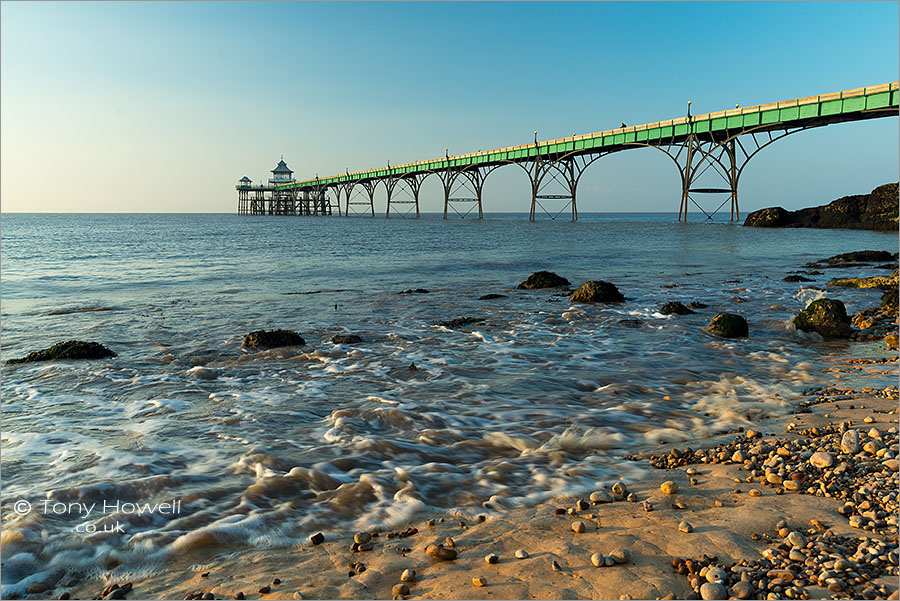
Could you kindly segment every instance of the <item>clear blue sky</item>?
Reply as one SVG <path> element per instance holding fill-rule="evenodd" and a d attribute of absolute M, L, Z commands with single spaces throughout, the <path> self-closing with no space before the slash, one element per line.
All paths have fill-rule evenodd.
<path fill-rule="evenodd" d="M 281 154 L 301 178 L 441 156 L 446 146 L 456 154 L 528 142 L 536 129 L 544 139 L 681 116 L 690 98 L 695 113 L 776 101 L 898 80 L 898 2 L 499 3 L 83 2 L 3 2 L 0 6 L 0 89 L 2 105 L 2 210 L 11 211 L 233 212 L 236 204 L 235 181 L 245 174 L 256 180 L 268 175 Z M 748 166 L 741 180 L 741 205 L 746 210 L 777 204 L 790 208 L 822 203 L 898 179 L 898 118 L 831 126 L 789 137 L 766 150 Z M 581 211 L 677 211 L 679 196 L 678 174 L 667 158 L 649 148 L 603 158 L 585 176 L 578 193 Z M 485 188 L 486 211 L 526 211 L 528 183 L 511 165 L 491 176 Z M 423 192 L 423 210 L 439 211 L 440 194 L 434 181 Z"/>

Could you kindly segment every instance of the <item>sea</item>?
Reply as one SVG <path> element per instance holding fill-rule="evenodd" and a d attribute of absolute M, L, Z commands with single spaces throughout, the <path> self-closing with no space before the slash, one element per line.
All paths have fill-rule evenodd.
<path fill-rule="evenodd" d="M 582 214 L 579 221 L 530 221 L 522 214 L 486 215 L 485 219 L 236 216 L 219 214 L 3 214 L 0 268 L 3 361 L 70 339 L 100 342 L 118 354 L 112 359 L 4 365 L 2 372 L 2 596 L 21 595 L 29 584 L 71 576 L 140 578 L 164 569 L 174 556 L 290 546 L 313 534 L 362 529 L 394 530 L 441 511 L 473 516 L 534 504 L 561 494 L 581 495 L 616 480 L 641 478 L 648 467 L 628 457 L 667 442 L 691 444 L 792 411 L 811 387 L 864 383 L 841 359 L 883 353 L 883 343 L 829 341 L 796 330 L 790 321 L 809 301 L 826 295 L 844 300 L 850 313 L 879 303 L 877 291 L 825 287 L 831 278 L 882 273 L 876 268 L 825 269 L 808 283 L 782 282 L 787 274 L 813 271 L 804 264 L 851 250 L 897 250 L 897 234 L 844 230 L 745 228 L 718 218 L 680 223 L 672 213 Z M 620 304 L 576 305 L 558 290 L 517 290 L 518 284 L 538 269 L 557 272 L 576 286 L 590 279 L 613 282 L 627 299 Z M 305 346 L 259 351 L 242 348 L 243 335 L 261 329 L 292 329 L 305 339 Z M 750 324 L 748 339 L 721 339 L 703 330 L 719 311 L 742 314 Z M 707 304 L 691 315 L 663 315 L 659 309 L 667 300 Z M 865 379 L 866 387 L 896 385 L 895 373 Z M 333 344 L 334 334 L 356 334 L 360 344 Z M 458 327 L 440 324 L 461 317 L 481 320 Z"/>

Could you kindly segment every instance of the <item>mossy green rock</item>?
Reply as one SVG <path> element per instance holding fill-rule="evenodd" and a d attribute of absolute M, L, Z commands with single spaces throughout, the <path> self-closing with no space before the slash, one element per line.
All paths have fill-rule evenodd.
<path fill-rule="evenodd" d="M 899 289 L 895 288 L 882 295 L 881 300 L 882 306 L 890 310 L 896 311 L 898 308 L 898 290 Z"/>
<path fill-rule="evenodd" d="M 794 318 L 794 324 L 800 330 L 808 332 L 816 332 L 827 338 L 847 338 L 851 331 L 850 319 L 842 302 L 838 300 L 824 298 L 812 302 Z"/>
<path fill-rule="evenodd" d="M 596 303 L 600 302 L 604 303 L 621 302 L 625 300 L 623 296 L 614 284 L 603 281 L 588 281 L 581 285 L 568 299 L 574 303 Z"/>
<path fill-rule="evenodd" d="M 707 327 L 707 332 L 726 338 L 747 337 L 749 332 L 747 321 L 743 317 L 739 315 L 722 312 L 713 317 Z"/>
<path fill-rule="evenodd" d="M 305 340 L 298 334 L 290 330 L 278 329 L 280 330 L 261 330 L 252 332 L 244 336 L 242 346 L 250 348 L 274 348 L 286 346 L 297 346 L 305 344 Z"/>
<path fill-rule="evenodd" d="M 96 342 L 86 342 L 74 340 L 70 340 L 39 351 L 33 352 L 22 358 L 8 360 L 5 364 L 13 364 L 44 361 L 57 360 L 98 359 L 117 356 L 115 352 Z"/>
<path fill-rule="evenodd" d="M 571 285 L 567 279 L 552 272 L 546 271 L 533 272 L 523 283 L 519 284 L 518 289 L 538 289 L 562 287 Z"/>

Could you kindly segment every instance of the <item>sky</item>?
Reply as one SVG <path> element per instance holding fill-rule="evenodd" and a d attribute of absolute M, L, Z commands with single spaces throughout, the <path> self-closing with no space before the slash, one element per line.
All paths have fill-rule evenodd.
<path fill-rule="evenodd" d="M 898 2 L 483 2 L 436 3 L 196 2 L 2 2 L 0 6 L 0 208 L 4 212 L 235 212 L 237 179 L 245 175 L 256 181 L 268 177 L 281 155 L 301 179 L 443 156 L 530 142 L 536 129 L 542 140 L 683 116 L 689 99 L 696 114 L 896 81 L 899 69 Z M 821 204 L 898 179 L 898 118 L 826 126 L 789 136 L 761 152 L 745 169 L 738 190 L 743 211 L 777 205 L 792 209 Z M 681 180 L 672 162 L 660 153 L 645 147 L 601 158 L 585 173 L 578 190 L 579 211 L 678 211 Z M 529 181 L 517 166 L 507 166 L 490 175 L 484 189 L 485 211 L 527 211 L 530 201 Z M 422 211 L 441 211 L 442 195 L 436 177 L 423 185 Z M 376 199 L 376 210 L 384 211 L 383 192 Z"/>

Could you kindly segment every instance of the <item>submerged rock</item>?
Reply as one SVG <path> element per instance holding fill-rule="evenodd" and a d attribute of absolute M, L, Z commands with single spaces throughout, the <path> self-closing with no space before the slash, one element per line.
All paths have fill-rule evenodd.
<path fill-rule="evenodd" d="M 787 282 L 813 282 L 814 280 L 810 278 L 805 277 L 801 275 L 791 274 L 784 277 L 782 281 Z"/>
<path fill-rule="evenodd" d="M 416 288 L 418 289 L 408 289 L 397 293 L 400 294 L 429 294 L 430 292 L 429 290 L 421 288 Z"/>
<path fill-rule="evenodd" d="M 349 334 L 351 335 L 335 335 L 329 340 L 335 344 L 354 344 L 361 343 L 362 339 L 357 335 Z"/>
<path fill-rule="evenodd" d="M 250 348 L 274 348 L 288 346 L 294 346 L 305 345 L 305 340 L 298 334 L 291 330 L 280 329 L 278 330 L 262 330 L 254 331 L 244 336 L 242 346 Z"/>
<path fill-rule="evenodd" d="M 824 298 L 812 302 L 794 318 L 794 324 L 800 330 L 808 332 L 816 332 L 827 338 L 847 338 L 851 333 L 850 319 L 842 302 L 838 300 Z"/>
<path fill-rule="evenodd" d="M 491 293 L 484 295 L 478 298 L 480 299 L 477 300 L 491 300 L 503 298 L 506 298 L 507 296 L 503 294 Z"/>
<path fill-rule="evenodd" d="M 98 359 L 117 356 L 115 352 L 96 342 L 87 342 L 71 340 L 56 344 L 48 348 L 29 353 L 25 357 L 7 360 L 6 365 L 24 363 L 57 360 Z"/>
<path fill-rule="evenodd" d="M 868 194 L 843 197 L 824 206 L 812 207 L 794 211 L 788 211 L 780 207 L 767 208 L 749 213 L 743 225 L 751 227 L 797 227 L 863 229 L 882 231 L 896 231 L 898 226 L 898 183 L 890 183 L 878 187 Z"/>
<path fill-rule="evenodd" d="M 568 299 L 574 303 L 596 303 L 600 302 L 604 303 L 623 302 L 625 299 L 614 284 L 603 281 L 587 281 L 578 288 Z"/>
<path fill-rule="evenodd" d="M 694 312 L 682 303 L 677 301 L 671 301 L 665 303 L 659 310 L 663 315 L 675 314 L 679 315 L 692 314 Z"/>
<path fill-rule="evenodd" d="M 883 250 L 862 250 L 839 254 L 820 261 L 819 262 L 829 266 L 844 266 L 853 265 L 861 263 L 881 263 L 896 260 L 899 256 Z"/>
<path fill-rule="evenodd" d="M 569 286 L 570 282 L 567 279 L 549 271 L 540 271 L 532 273 L 523 283 L 519 284 L 518 289 L 536 289 L 553 288 Z"/>
<path fill-rule="evenodd" d="M 440 322 L 437 325 L 452 329 L 467 325 L 483 322 L 485 321 L 485 318 L 460 317 L 451 320 Z"/>
<path fill-rule="evenodd" d="M 742 316 L 723 312 L 715 315 L 706 328 L 708 332 L 726 338 L 747 337 L 749 332 L 747 322 Z"/>

